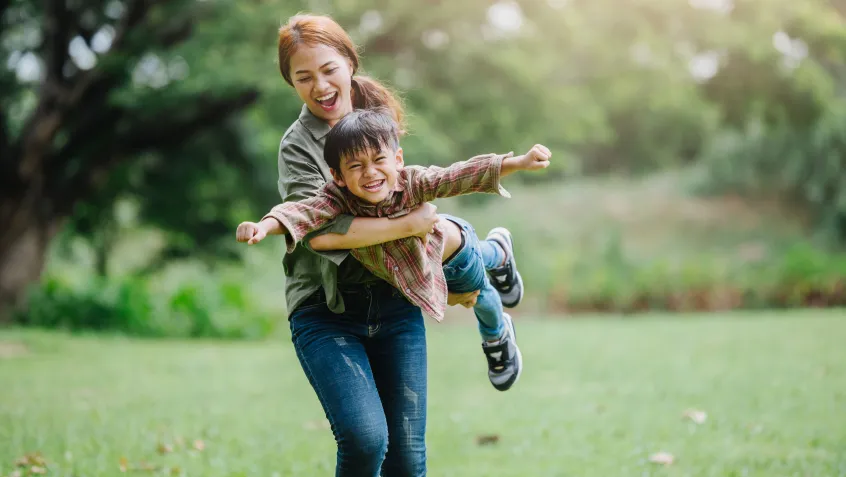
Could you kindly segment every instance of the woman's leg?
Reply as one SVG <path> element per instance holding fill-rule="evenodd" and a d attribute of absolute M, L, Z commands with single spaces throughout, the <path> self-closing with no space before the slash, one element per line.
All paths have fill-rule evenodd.
<path fill-rule="evenodd" d="M 365 347 L 368 336 L 366 318 L 355 311 L 362 309 L 353 301 L 345 299 L 347 313 L 335 316 L 324 304 L 301 307 L 291 315 L 290 323 L 293 341 L 297 355 L 308 379 L 315 391 L 330 423 L 338 446 L 336 477 L 378 477 L 388 446 L 388 426 Z"/>
<path fill-rule="evenodd" d="M 382 469 L 382 477 L 421 477 L 426 475 L 426 447 L 425 440 L 427 401 L 427 357 L 424 319 L 419 308 L 412 305 L 393 288 L 387 287 L 381 292 L 377 292 L 378 313 L 371 323 L 371 337 L 366 346 L 378 390 L 384 410 L 388 429 L 388 450 Z"/>

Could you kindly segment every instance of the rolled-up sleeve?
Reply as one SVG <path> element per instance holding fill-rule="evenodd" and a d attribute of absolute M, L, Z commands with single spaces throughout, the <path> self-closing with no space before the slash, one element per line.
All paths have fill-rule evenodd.
<path fill-rule="evenodd" d="M 445 198 L 474 193 L 491 193 L 510 198 L 510 194 L 500 184 L 502 160 L 513 155 L 509 153 L 504 155 L 492 154 L 477 156 L 465 161 L 455 163 L 445 168 L 436 166 L 424 167 L 408 167 L 403 170 L 409 183 L 409 186 L 418 202 L 426 202 L 439 198 Z"/>

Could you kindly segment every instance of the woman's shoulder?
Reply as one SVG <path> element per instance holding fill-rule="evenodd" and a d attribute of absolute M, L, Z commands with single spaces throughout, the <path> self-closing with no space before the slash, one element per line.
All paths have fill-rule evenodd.
<path fill-rule="evenodd" d="M 323 145 L 313 137 L 305 126 L 297 119 L 286 131 L 281 138 L 279 146 L 279 155 L 281 160 L 283 155 L 297 154 L 311 156 L 322 156 Z"/>

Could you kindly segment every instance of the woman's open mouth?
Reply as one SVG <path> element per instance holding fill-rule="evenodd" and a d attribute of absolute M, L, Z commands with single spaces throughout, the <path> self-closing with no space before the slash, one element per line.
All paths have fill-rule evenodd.
<path fill-rule="evenodd" d="M 327 111 L 331 111 L 335 106 L 337 102 L 338 95 L 337 91 L 314 99 L 323 109 Z"/>
<path fill-rule="evenodd" d="M 382 188 L 386 181 L 384 180 L 375 180 L 377 181 L 372 181 L 365 184 L 361 187 L 368 192 L 372 192 L 371 193 L 379 191 Z"/>

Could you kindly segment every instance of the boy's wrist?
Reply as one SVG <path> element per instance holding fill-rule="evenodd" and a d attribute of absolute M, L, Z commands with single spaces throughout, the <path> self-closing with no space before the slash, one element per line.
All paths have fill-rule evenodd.
<path fill-rule="evenodd" d="M 521 160 L 523 159 L 523 155 L 518 156 L 514 156 L 503 159 L 501 167 L 501 175 L 504 176 L 520 170 L 521 170 Z"/>
<path fill-rule="evenodd" d="M 280 222 L 276 219 L 272 217 L 267 217 L 259 222 L 258 226 L 263 229 L 265 233 L 269 235 L 274 234 L 282 234 L 282 226 Z"/>

